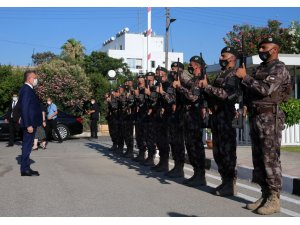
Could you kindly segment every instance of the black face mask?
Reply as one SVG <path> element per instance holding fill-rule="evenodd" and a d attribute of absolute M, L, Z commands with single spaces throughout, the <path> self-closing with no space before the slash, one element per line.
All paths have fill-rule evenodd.
<path fill-rule="evenodd" d="M 221 60 L 220 58 L 219 63 L 219 65 L 223 68 L 224 68 L 230 63 L 226 60 Z"/>
<path fill-rule="evenodd" d="M 259 58 L 264 62 L 265 62 L 271 57 L 270 50 L 269 51 L 263 52 L 259 52 Z"/>
<path fill-rule="evenodd" d="M 191 74 L 195 73 L 194 72 L 194 68 L 191 66 L 188 67 L 188 72 Z"/>

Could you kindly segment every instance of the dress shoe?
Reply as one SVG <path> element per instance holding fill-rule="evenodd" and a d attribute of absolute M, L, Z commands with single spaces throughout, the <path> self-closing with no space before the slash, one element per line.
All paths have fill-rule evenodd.
<path fill-rule="evenodd" d="M 58 143 L 63 143 L 63 141 L 61 140 L 59 140 Z"/>
<path fill-rule="evenodd" d="M 14 144 L 9 144 L 5 147 L 10 147 L 14 146 Z"/>
<path fill-rule="evenodd" d="M 32 173 L 29 169 L 28 171 L 22 172 L 21 171 L 21 176 L 39 176 L 39 173 L 36 171 L 32 171 L 35 173 Z"/>
<path fill-rule="evenodd" d="M 34 175 L 39 176 L 40 175 L 38 171 L 35 171 L 31 169 L 28 170 L 32 173 L 30 174 L 36 174 Z"/>

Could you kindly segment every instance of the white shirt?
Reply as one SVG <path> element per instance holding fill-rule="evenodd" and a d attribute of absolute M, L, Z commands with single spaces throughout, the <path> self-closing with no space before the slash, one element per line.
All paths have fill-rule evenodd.
<path fill-rule="evenodd" d="M 17 105 L 18 99 L 17 101 L 13 101 L 12 104 L 12 109 L 11 118 L 13 118 L 13 110 L 16 105 Z"/>
<path fill-rule="evenodd" d="M 33 86 L 29 83 L 25 82 L 25 84 L 26 84 L 32 88 L 33 90 Z"/>

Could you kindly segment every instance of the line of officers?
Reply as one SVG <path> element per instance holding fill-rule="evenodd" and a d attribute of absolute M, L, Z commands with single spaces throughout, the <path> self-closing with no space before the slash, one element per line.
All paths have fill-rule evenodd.
<path fill-rule="evenodd" d="M 213 139 L 213 155 L 223 182 L 213 190 L 214 194 L 221 196 L 229 196 L 236 195 L 236 180 L 237 176 L 236 163 L 236 130 L 232 124 L 237 115 L 236 105 L 240 100 L 242 95 L 249 112 L 254 166 L 253 181 L 258 183 L 262 189 L 262 196 L 256 202 L 248 204 L 246 207 L 261 214 L 271 214 L 279 211 L 280 207 L 279 198 L 281 187 L 280 143 L 284 120 L 283 112 L 278 108 L 278 104 L 283 101 L 288 92 L 285 88 L 290 81 L 290 77 L 283 63 L 278 60 L 279 43 L 272 39 L 265 39 L 258 44 L 260 56 L 263 62 L 252 75 L 247 75 L 245 65 L 241 68 L 236 68 L 238 55 L 234 48 L 228 47 L 222 48 L 219 62 L 223 70 L 210 85 L 205 72 L 205 63 L 202 57 L 194 56 L 190 59 L 188 71 L 184 70 L 184 65 L 179 62 L 172 63 L 170 71 L 162 67 L 158 67 L 155 73 L 151 72 L 137 76 L 137 85 L 129 78 L 114 91 L 105 95 L 108 106 L 107 120 L 113 145 L 111 149 L 115 154 L 130 158 L 158 172 L 164 172 L 166 177 L 173 178 L 184 177 L 185 149 L 194 171 L 193 176 L 184 180 L 183 184 L 193 187 L 206 185 L 205 170 L 205 150 L 203 140 L 203 128 L 211 127 Z M 133 150 L 134 144 L 133 131 L 135 125 L 135 130 L 138 155 L 134 157 Z M 169 170 L 169 157 L 171 151 L 175 164 L 173 169 Z M 159 163 L 155 165 L 154 160 L 157 148 L 159 152 Z M 123 152 L 124 142 L 128 148 Z"/>

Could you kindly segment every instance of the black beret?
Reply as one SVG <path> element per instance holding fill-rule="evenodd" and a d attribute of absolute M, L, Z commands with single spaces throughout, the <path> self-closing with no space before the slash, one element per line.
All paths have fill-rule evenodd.
<path fill-rule="evenodd" d="M 133 81 L 133 78 L 131 77 L 129 77 L 125 80 L 128 81 Z"/>
<path fill-rule="evenodd" d="M 190 58 L 190 62 L 194 62 L 199 64 L 200 65 L 205 65 L 205 63 L 203 59 L 201 58 L 203 57 L 198 56 L 194 56 Z"/>
<path fill-rule="evenodd" d="M 182 69 L 184 69 L 184 64 L 180 62 L 174 62 L 171 64 L 171 68 L 174 67 L 178 67 Z"/>
<path fill-rule="evenodd" d="M 259 48 L 262 44 L 269 43 L 278 44 L 276 45 L 280 46 L 280 44 L 279 40 L 273 37 L 268 37 L 262 40 L 261 41 L 258 45 Z"/>
<path fill-rule="evenodd" d="M 147 72 L 145 76 L 147 77 L 148 76 L 155 76 L 155 73 L 151 72 Z"/>
<path fill-rule="evenodd" d="M 158 70 L 162 71 L 166 73 L 168 73 L 168 70 L 166 68 L 162 67 L 158 67 L 157 66 L 156 71 Z"/>
<path fill-rule="evenodd" d="M 139 74 L 138 73 L 137 78 L 145 78 L 144 74 Z"/>
<path fill-rule="evenodd" d="M 237 54 L 236 50 L 232 47 L 225 47 L 221 50 L 221 54 L 226 53 L 230 53 L 236 56 L 237 56 Z"/>
<path fill-rule="evenodd" d="M 119 84 L 119 88 L 125 88 L 125 85 L 121 84 L 120 86 Z"/>

